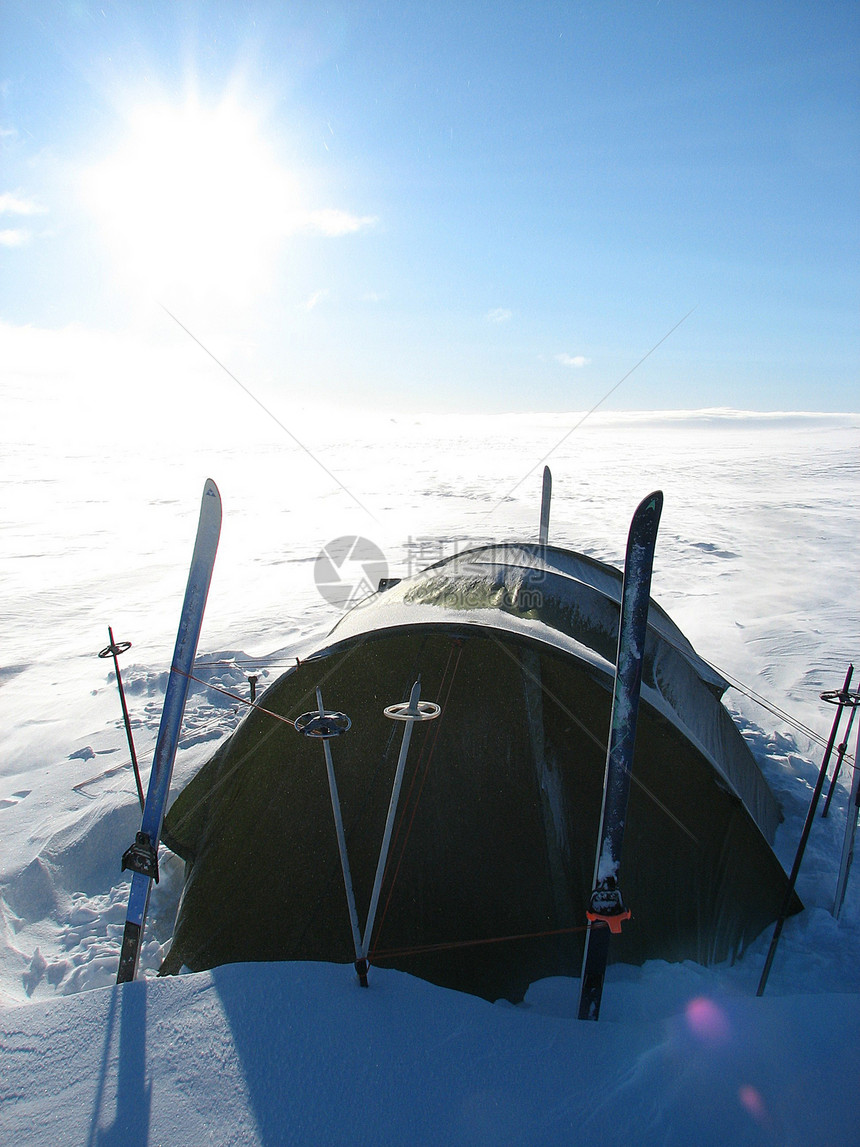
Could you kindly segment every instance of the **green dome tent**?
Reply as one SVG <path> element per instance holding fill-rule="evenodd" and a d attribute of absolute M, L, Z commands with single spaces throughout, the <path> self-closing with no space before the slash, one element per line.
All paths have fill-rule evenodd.
<path fill-rule="evenodd" d="M 163 841 L 186 861 L 186 880 L 172 946 L 161 971 L 199 970 L 235 961 L 308 959 L 351 962 L 354 955 L 322 749 L 286 723 L 315 708 L 318 687 L 328 708 L 347 713 L 353 726 L 331 744 L 360 921 L 366 917 L 400 743 L 399 728 L 382 710 L 406 697 L 419 676 L 422 696 L 442 706 L 438 720 L 415 725 L 371 950 L 371 961 L 490 999 L 520 1000 L 530 983 L 545 976 L 579 974 L 598 828 L 618 626 L 621 574 L 611 567 L 576 553 L 545 545 L 507 545 L 472 549 L 374 594 L 342 618 L 323 647 L 280 677 L 176 799 L 166 818 Z M 770 846 L 782 814 L 745 743 L 720 699 L 728 684 L 703 661 L 661 608 L 652 601 L 622 870 L 624 894 L 634 917 L 613 940 L 612 959 L 635 964 L 654 958 L 709 963 L 736 956 L 778 914 L 787 879 Z"/>

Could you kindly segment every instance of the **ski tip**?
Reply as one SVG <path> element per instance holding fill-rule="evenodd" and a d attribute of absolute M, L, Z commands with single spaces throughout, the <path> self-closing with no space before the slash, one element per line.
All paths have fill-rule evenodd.
<path fill-rule="evenodd" d="M 651 511 L 659 516 L 662 510 L 663 504 L 663 492 L 657 489 L 644 498 L 637 508 L 636 513 Z"/>
<path fill-rule="evenodd" d="M 222 503 L 220 493 L 217 485 L 211 478 L 207 478 L 204 485 L 203 495 L 201 501 L 201 514 L 205 513 L 209 520 L 217 519 L 219 531 L 222 518 Z"/>
<path fill-rule="evenodd" d="M 544 466 L 542 484 L 542 490 L 540 514 L 539 535 L 539 545 L 545 545 L 548 543 L 548 535 L 552 486 L 552 479 L 551 472 L 548 466 Z"/>

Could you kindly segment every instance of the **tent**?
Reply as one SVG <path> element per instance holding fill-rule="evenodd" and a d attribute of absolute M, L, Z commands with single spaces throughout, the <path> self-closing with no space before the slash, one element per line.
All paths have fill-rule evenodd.
<path fill-rule="evenodd" d="M 301 736 L 289 722 L 315 707 L 319 687 L 326 707 L 349 715 L 351 730 L 330 742 L 360 920 L 366 917 L 403 727 L 385 718 L 384 707 L 403 701 L 420 676 L 421 696 L 442 706 L 438 720 L 415 724 L 371 949 L 371 963 L 402 969 L 439 984 L 494 999 L 520 1000 L 529 984 L 548 975 L 579 975 L 598 826 L 620 607 L 621 573 L 589 557 L 547 545 L 505 545 L 474 548 L 375 593 L 343 617 L 322 647 L 280 677 L 176 799 L 166 818 L 163 841 L 186 861 L 186 881 L 165 973 L 249 960 L 352 960 L 354 954 L 321 743 Z M 781 810 L 720 698 L 728 685 L 696 652 L 663 610 L 652 601 L 621 883 L 632 917 L 612 943 L 612 959 L 634 964 L 653 958 L 709 963 L 735 957 L 775 918 L 786 891 L 787 879 L 771 848 Z"/>

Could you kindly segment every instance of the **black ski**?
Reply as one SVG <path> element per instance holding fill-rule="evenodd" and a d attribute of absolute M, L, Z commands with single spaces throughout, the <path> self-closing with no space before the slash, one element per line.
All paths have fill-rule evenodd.
<path fill-rule="evenodd" d="M 621 897 L 618 879 L 630 786 L 649 606 L 653 560 L 663 500 L 662 492 L 657 491 L 648 496 L 636 509 L 629 530 L 624 571 L 615 677 L 601 812 L 592 893 L 590 899 L 579 1008 L 579 1019 L 598 1020 L 611 934 L 621 932 L 621 922 L 631 917 Z"/>

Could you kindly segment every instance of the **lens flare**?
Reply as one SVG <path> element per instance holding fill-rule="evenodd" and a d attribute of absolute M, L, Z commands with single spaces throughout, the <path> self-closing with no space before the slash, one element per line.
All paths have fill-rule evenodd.
<path fill-rule="evenodd" d="M 764 1101 L 760 1093 L 754 1086 L 748 1084 L 740 1087 L 738 1095 L 741 1104 L 758 1123 L 763 1124 L 768 1123 L 768 1112 Z"/>
<path fill-rule="evenodd" d="M 154 297 L 179 290 L 183 297 L 222 297 L 236 303 L 250 303 L 269 287 L 278 252 L 285 239 L 301 232 L 336 238 L 370 227 L 376 220 L 328 206 L 312 206 L 308 199 L 314 192 L 299 175 L 283 166 L 261 118 L 230 96 L 211 106 L 191 96 L 184 104 L 154 103 L 137 107 L 128 113 L 124 141 L 113 154 L 82 175 L 84 198 L 96 216 L 122 280 Z"/>
<path fill-rule="evenodd" d="M 730 1023 L 724 1011 L 713 1001 L 705 997 L 696 997 L 687 1004 L 685 1011 L 686 1020 L 690 1031 L 700 1039 L 710 1043 L 723 1043 L 727 1041 L 730 1035 Z"/>

